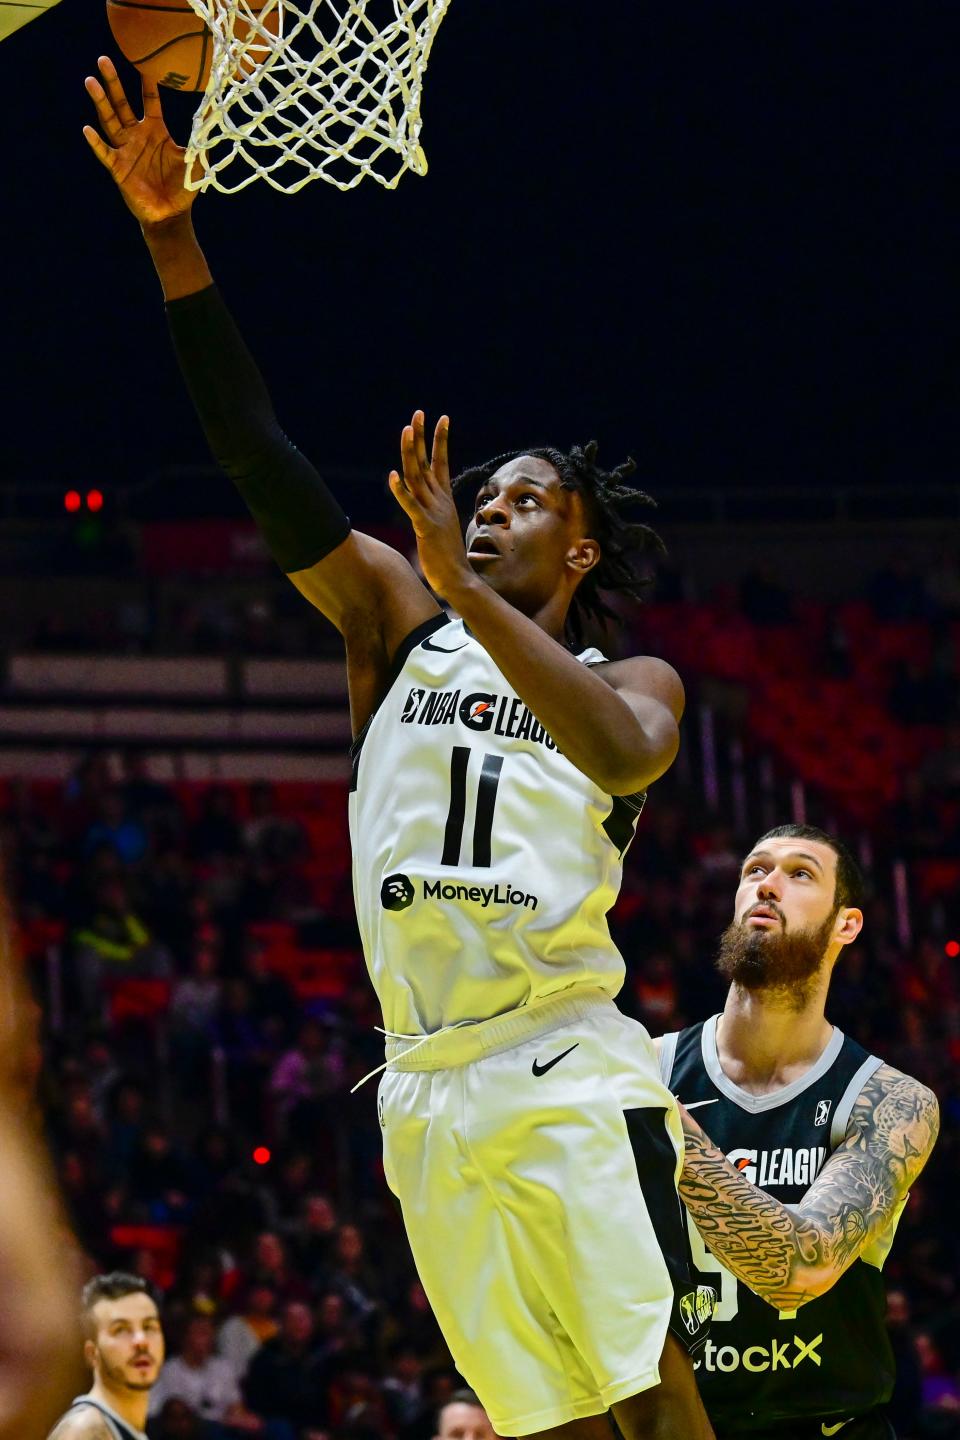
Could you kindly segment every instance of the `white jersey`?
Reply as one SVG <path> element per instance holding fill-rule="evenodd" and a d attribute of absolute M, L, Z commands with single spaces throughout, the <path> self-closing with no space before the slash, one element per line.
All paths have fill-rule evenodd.
<path fill-rule="evenodd" d="M 367 963 L 388 1031 L 404 1035 L 430 1034 L 453 1024 L 492 1018 L 578 985 L 616 995 L 624 982 L 624 963 L 609 935 L 607 915 L 620 889 L 623 854 L 632 839 L 644 796 L 611 797 L 566 759 L 461 620 L 440 616 L 417 628 L 400 649 L 390 689 L 355 745 L 350 813 L 356 910 Z M 601 652 L 589 649 L 576 657 L 587 665 L 604 661 Z"/>

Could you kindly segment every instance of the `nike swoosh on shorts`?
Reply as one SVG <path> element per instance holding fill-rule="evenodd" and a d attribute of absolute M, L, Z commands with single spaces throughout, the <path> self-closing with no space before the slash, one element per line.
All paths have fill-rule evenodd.
<path fill-rule="evenodd" d="M 828 1426 L 824 1421 L 821 1425 L 822 1436 L 829 1437 L 834 1435 L 848 1424 L 849 1424 L 854 1417 L 849 1418 Z"/>
<path fill-rule="evenodd" d="M 534 1059 L 532 1067 L 532 1072 L 534 1076 L 541 1076 L 558 1064 L 561 1060 L 571 1053 L 573 1049 L 578 1048 L 579 1042 L 575 1042 L 572 1046 L 543 1065 L 539 1065 L 538 1061 Z"/>

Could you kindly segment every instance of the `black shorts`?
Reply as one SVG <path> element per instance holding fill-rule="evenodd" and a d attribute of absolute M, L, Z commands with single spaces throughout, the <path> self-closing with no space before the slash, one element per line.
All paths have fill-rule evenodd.
<path fill-rule="evenodd" d="M 625 1118 L 641 1186 L 660 1249 L 670 1275 L 674 1293 L 669 1329 L 689 1355 L 695 1358 L 709 1338 L 712 1319 L 719 1297 L 717 1290 L 700 1276 L 694 1267 L 685 1213 L 672 1179 L 676 1157 L 664 1121 L 665 1112 L 654 1109 L 625 1110 Z"/>
<path fill-rule="evenodd" d="M 896 1440 L 896 1433 L 886 1416 L 880 1410 L 873 1410 L 843 1422 L 845 1417 L 841 1415 L 795 1421 L 771 1421 L 768 1428 L 759 1428 L 755 1417 L 751 1420 L 749 1429 L 724 1424 L 711 1417 L 717 1440 L 760 1440 L 821 1440 L 832 1431 L 837 1440 Z M 834 1426 L 841 1427 L 833 1431 Z"/>

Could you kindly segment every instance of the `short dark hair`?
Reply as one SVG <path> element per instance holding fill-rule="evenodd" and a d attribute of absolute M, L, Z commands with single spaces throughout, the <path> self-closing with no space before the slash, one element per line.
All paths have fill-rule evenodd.
<path fill-rule="evenodd" d="M 754 851 L 770 839 L 798 839 L 818 842 L 832 849 L 836 856 L 836 876 L 834 898 L 835 907 L 861 907 L 865 886 L 862 872 L 852 853 L 844 842 L 816 826 L 795 823 L 777 826 L 767 832 L 751 847 Z"/>
<path fill-rule="evenodd" d="M 600 558 L 596 566 L 586 574 L 575 593 L 567 621 L 570 637 L 576 644 L 582 640 L 586 621 L 616 619 L 616 613 L 604 600 L 601 592 L 622 593 L 639 600 L 651 581 L 638 563 L 643 555 L 665 553 L 665 546 L 659 535 L 646 524 L 626 520 L 622 512 L 631 506 L 655 507 L 656 502 L 644 492 L 624 483 L 637 467 L 631 457 L 608 472 L 597 464 L 598 442 L 590 441 L 586 446 L 575 446 L 566 452 L 550 447 L 535 447 L 506 452 L 461 473 L 452 482 L 453 493 L 462 509 L 468 495 L 472 496 L 504 465 L 525 455 L 545 460 L 556 470 L 562 487 L 582 495 L 591 537 L 600 542 Z"/>
<path fill-rule="evenodd" d="M 156 1302 L 156 1297 L 150 1284 L 141 1277 L 123 1271 L 114 1271 L 104 1274 L 96 1275 L 87 1282 L 81 1293 L 81 1319 L 84 1332 L 88 1337 L 92 1337 L 95 1328 L 92 1320 L 92 1312 L 97 1303 L 102 1300 L 117 1300 L 131 1294 L 143 1293 Z"/>
<path fill-rule="evenodd" d="M 435 1428 L 438 1434 L 441 1428 L 443 1412 L 451 1405 L 462 1404 L 481 1409 L 486 1413 L 485 1407 L 473 1389 L 466 1387 L 461 1387 L 453 1392 L 437 1409 Z"/>

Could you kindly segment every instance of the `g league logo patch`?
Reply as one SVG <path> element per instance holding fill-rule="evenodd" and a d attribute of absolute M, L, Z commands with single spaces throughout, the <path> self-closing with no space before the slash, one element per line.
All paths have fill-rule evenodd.
<path fill-rule="evenodd" d="M 380 893 L 381 903 L 384 909 L 397 912 L 407 909 L 413 902 L 415 892 L 414 887 L 409 878 L 400 872 L 385 878 L 382 884 Z"/>
<path fill-rule="evenodd" d="M 424 688 L 412 688 L 406 700 L 401 717 L 401 723 L 407 724 L 412 723 L 415 717 L 419 706 L 425 694 Z"/>
<path fill-rule="evenodd" d="M 700 1285 L 695 1290 L 681 1296 L 679 1300 L 679 1312 L 686 1329 L 691 1336 L 697 1335 L 703 1325 L 711 1320 L 718 1304 L 719 1298 L 718 1293 L 712 1286 Z"/>
<path fill-rule="evenodd" d="M 830 1114 L 832 1104 L 832 1100 L 826 1099 L 818 1102 L 815 1113 L 814 1124 L 817 1128 L 826 1124 Z"/>

